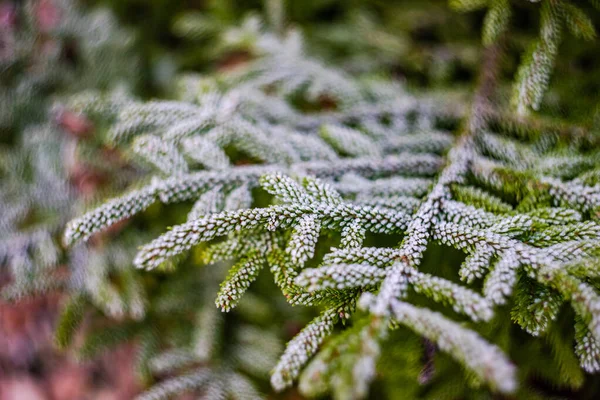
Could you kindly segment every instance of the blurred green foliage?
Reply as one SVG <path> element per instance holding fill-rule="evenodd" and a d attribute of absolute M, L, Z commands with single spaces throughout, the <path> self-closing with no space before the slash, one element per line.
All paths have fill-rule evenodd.
<path fill-rule="evenodd" d="M 175 77 L 182 72 L 210 73 L 232 69 L 257 57 L 256 37 L 262 20 L 275 32 L 298 26 L 306 38 L 307 52 L 355 74 L 390 77 L 404 81 L 413 92 L 456 94 L 467 99 L 476 86 L 482 63 L 482 31 L 486 17 L 485 10 L 457 14 L 445 0 L 326 0 L 278 1 L 191 0 L 81 0 L 84 10 L 107 5 L 124 28 L 133 33 L 135 46 L 125 49 L 135 53 L 128 63 L 115 67 L 124 73 L 120 77 L 90 68 L 107 55 L 77 58 L 72 66 L 69 57 L 59 57 L 46 76 L 33 76 L 25 66 L 31 66 L 28 60 L 2 68 L 3 90 L 12 90 L 15 81 L 31 79 L 44 81 L 40 88 L 22 100 L 0 98 L 16 108 L 20 118 L 1 123 L 6 152 L 19 144 L 31 120 L 52 123 L 54 115 L 50 111 L 55 95 L 63 96 L 90 89 L 105 91 L 124 81 L 135 96 L 143 98 L 175 98 Z M 147 300 L 143 316 L 120 315 L 115 320 L 97 305 L 98 299 L 77 289 L 65 309 L 56 340 L 61 347 L 69 347 L 80 323 L 87 319 L 89 335 L 79 349 L 81 358 L 91 357 L 119 341 L 133 341 L 139 346 L 139 375 L 149 384 L 161 371 L 152 363 L 166 347 L 189 348 L 198 346 L 211 329 L 223 329 L 225 333 L 210 342 L 217 356 L 181 361 L 181 369 L 185 371 L 207 368 L 227 386 L 232 373 L 242 372 L 260 389 L 269 393 L 268 368 L 248 362 L 259 354 L 275 360 L 283 345 L 317 313 L 315 309 L 290 309 L 269 279 L 260 278 L 236 311 L 226 317 L 202 314 L 216 311 L 213 303 L 218 284 L 225 276 L 228 264 L 209 272 L 199 263 L 202 249 L 181 262 L 177 270 L 148 274 L 128 270 L 128 264 L 115 267 L 103 277 L 112 288 L 129 290 L 139 284 Z M 600 392 L 598 380 L 581 372 L 571 351 L 572 323 L 558 324 L 564 328 L 536 341 L 508 323 L 508 312 L 495 318 L 494 323 L 477 327 L 487 339 L 500 345 L 518 363 L 521 376 L 530 383 L 516 396 L 523 399 L 546 398 L 592 398 Z M 474 399 L 499 398 L 482 388 L 465 387 L 465 373 L 443 355 L 427 359 L 427 343 L 402 327 L 393 331 L 379 362 L 380 370 L 371 393 L 373 398 L 464 398 Z M 561 42 L 549 87 L 537 115 L 589 127 L 599 123 L 600 53 L 598 43 L 567 36 Z M 539 35 L 539 4 L 523 0 L 512 0 L 513 12 L 507 32 L 501 39 L 507 51 L 502 66 L 499 90 L 504 107 L 509 107 L 511 89 L 524 52 Z M 132 244 L 184 220 L 190 204 L 167 207 L 156 205 L 127 222 L 127 228 L 139 235 Z M 455 267 L 464 255 L 440 246 L 427 250 L 424 271 L 456 280 Z M 94 138 L 78 145 L 87 164 L 102 168 L 112 161 L 97 157 L 107 152 L 103 140 L 107 127 L 98 119 Z M 131 173 L 116 184 L 99 185 L 91 198 L 101 198 L 146 172 L 134 163 L 130 154 L 118 154 L 119 166 Z M 90 205 L 90 198 L 77 192 L 69 201 L 64 219 Z M 600 26 L 600 14 L 587 1 L 573 1 L 589 15 L 596 27 Z M 367 245 L 395 246 L 398 237 L 367 237 Z M 316 258 L 335 243 L 336 238 L 321 238 Z M 572 311 L 563 308 L 558 321 L 572 320 Z M 116 48 L 108 57 L 124 57 L 125 53 Z M 434 307 L 432 301 L 422 298 L 417 304 Z M 263 338 L 272 339 L 273 348 L 264 348 Z M 85 40 L 67 33 L 68 38 L 76 44 Z M 195 321 L 200 318 L 214 319 L 199 327 Z M 111 247 L 100 242 L 98 251 L 110 251 Z M 120 173 L 108 168 L 109 180 Z M 427 367 L 437 372 L 429 377 Z M 70 41 L 60 43 L 68 50 Z"/>

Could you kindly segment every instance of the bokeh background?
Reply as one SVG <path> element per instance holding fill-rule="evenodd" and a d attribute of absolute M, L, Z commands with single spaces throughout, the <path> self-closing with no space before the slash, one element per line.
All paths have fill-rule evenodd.
<path fill-rule="evenodd" d="M 73 293 L 89 290 L 91 284 L 78 279 L 59 240 L 64 223 L 84 207 L 126 187 L 138 173 L 122 155 L 99 140 L 104 127 L 64 107 L 61 100 L 90 89 L 113 90 L 121 87 L 140 98 L 172 98 L 178 72 L 206 73 L 234 68 L 254 58 L 256 33 L 262 23 L 277 31 L 296 27 L 304 33 L 310 53 L 354 73 L 387 75 L 404 81 L 410 90 L 454 95 L 458 102 L 468 100 L 481 65 L 481 28 L 485 12 L 458 13 L 444 0 L 243 0 L 0 0 L 0 213 L 0 282 L 3 298 L 0 302 L 0 400 L 74 399 L 130 399 L 147 385 L 147 377 L 137 369 L 140 339 L 97 350 L 90 349 L 88 358 L 69 350 L 86 343 L 86 330 L 102 331 L 114 317 L 121 322 L 135 317 L 135 307 L 114 299 L 111 290 L 131 284 L 125 255 L 106 260 L 95 253 L 111 253 L 107 238 L 119 232 L 123 225 L 92 239 L 92 249 L 80 257 L 94 261 L 108 272 L 99 278 L 109 282 L 101 292 L 89 295 L 104 306 L 86 317 L 71 344 L 60 343 L 55 334 L 62 309 L 72 305 Z M 597 111 L 600 89 L 600 45 L 566 36 L 540 114 L 585 125 L 599 123 Z M 512 81 L 521 56 L 540 28 L 536 3 L 517 0 L 500 89 L 508 98 Z M 280 304 L 269 318 L 286 341 L 311 317 L 311 311 L 292 311 Z M 177 222 L 185 212 L 175 208 L 156 223 L 156 208 L 124 224 L 148 233 L 158 232 L 169 222 Z M 585 381 L 566 389 L 544 388 L 562 398 L 593 398 L 599 382 Z M 160 277 L 142 278 L 149 292 L 159 291 Z M 34 256 L 19 258 L 17 249 L 36 247 Z M 442 264 L 460 255 L 431 253 Z M 73 155 L 74 147 L 88 149 L 89 158 Z M 120 238 L 135 245 L 142 239 L 133 234 Z M 300 395 L 291 390 L 282 397 L 299 400 Z M 600 13 L 590 11 L 597 28 L 600 24 Z M 586 10 L 591 7 L 582 0 L 579 5 Z M 268 392 L 268 383 L 260 387 Z"/>

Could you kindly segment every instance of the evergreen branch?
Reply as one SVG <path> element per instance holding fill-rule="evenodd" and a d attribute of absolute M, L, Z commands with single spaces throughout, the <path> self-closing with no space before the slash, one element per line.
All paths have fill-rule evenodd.
<path fill-rule="evenodd" d="M 490 383 L 491 386 L 504 393 L 513 393 L 516 389 L 516 382 L 515 369 L 513 365 L 496 346 L 491 345 L 474 333 L 447 319 L 440 314 L 424 309 L 420 309 L 403 302 L 394 301 L 391 306 L 394 319 L 420 334 L 438 344 L 441 349 L 448 352 L 463 363 L 481 379 Z"/>
<path fill-rule="evenodd" d="M 271 384 L 277 390 L 281 390 L 290 385 L 298 376 L 302 367 L 304 366 L 311 356 L 315 354 L 323 341 L 331 332 L 338 317 L 338 313 L 337 309 L 331 309 L 324 312 L 312 321 L 295 337 L 289 342 L 283 355 L 275 368 L 271 378 Z"/>

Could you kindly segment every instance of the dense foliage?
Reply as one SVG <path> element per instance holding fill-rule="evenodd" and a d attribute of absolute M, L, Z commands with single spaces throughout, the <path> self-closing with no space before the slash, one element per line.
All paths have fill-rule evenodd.
<path fill-rule="evenodd" d="M 13 10 L 6 34 L 9 52 L 2 60 L 2 84 L 21 97 L 7 95 L 2 176 L 0 261 L 11 271 L 2 293 L 11 300 L 56 290 L 68 295 L 56 332 L 56 345 L 88 359 L 123 342 L 135 343 L 139 378 L 149 387 L 139 398 L 160 399 L 192 391 L 208 398 L 253 398 L 294 386 L 306 397 L 332 395 L 337 398 L 532 398 L 592 396 L 600 389 L 593 375 L 600 371 L 600 135 L 597 116 L 598 58 L 585 53 L 594 47 L 598 2 L 499 0 L 356 2 L 269 0 L 257 5 L 208 0 L 191 6 L 155 0 L 144 7 L 134 1 L 113 3 L 114 10 L 138 37 L 127 39 L 107 13 L 75 11 L 70 1 L 32 1 Z M 142 7 L 147 20 L 130 17 Z M 54 51 L 38 55 L 48 41 Z"/>

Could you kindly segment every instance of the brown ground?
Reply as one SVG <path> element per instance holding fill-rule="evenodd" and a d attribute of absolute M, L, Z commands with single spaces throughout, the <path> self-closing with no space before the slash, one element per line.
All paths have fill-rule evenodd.
<path fill-rule="evenodd" d="M 88 399 L 109 400 L 131 399 L 140 389 L 132 372 L 133 352 L 131 346 L 121 347 L 104 355 L 94 362 L 80 363 L 75 360 L 72 354 L 56 350 L 53 345 L 52 338 L 56 318 L 61 302 L 60 294 L 51 294 L 46 296 L 22 301 L 16 304 L 0 303 L 0 400 L 84 400 Z"/>

